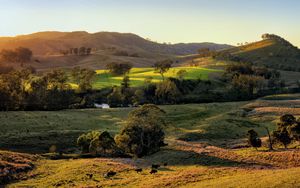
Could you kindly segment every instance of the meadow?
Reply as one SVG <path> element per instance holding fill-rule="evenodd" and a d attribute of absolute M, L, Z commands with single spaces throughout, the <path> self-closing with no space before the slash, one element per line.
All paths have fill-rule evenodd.
<path fill-rule="evenodd" d="M 95 109 L 67 110 L 48 112 L 43 111 L 3 112 L 0 113 L 1 124 L 0 129 L 0 148 L 15 150 L 26 152 L 48 152 L 50 145 L 57 145 L 62 149 L 68 151 L 73 152 L 76 147 L 76 139 L 81 134 L 93 130 L 107 131 L 114 135 L 119 131 L 126 118 L 127 114 L 134 108 L 115 108 L 111 109 Z M 257 128 L 259 132 L 263 133 L 264 129 L 260 127 L 257 121 L 242 117 L 243 111 L 241 108 L 248 102 L 230 102 L 228 103 L 193 104 L 185 105 L 172 105 L 160 106 L 167 112 L 166 119 L 168 123 L 165 128 L 167 139 L 178 139 L 190 141 L 200 139 L 219 144 L 225 144 L 224 140 L 244 138 L 248 129 L 253 128 Z"/>
<path fill-rule="evenodd" d="M 258 109 L 273 107 L 286 108 L 298 110 L 298 106 L 289 106 L 291 98 L 295 103 L 299 99 L 299 95 L 280 95 L 280 100 L 269 97 L 252 101 L 238 102 L 159 106 L 167 112 L 166 118 L 167 122 L 165 129 L 167 146 L 157 153 L 139 159 L 111 158 L 77 159 L 71 159 L 51 160 L 39 155 L 29 155 L 0 151 L 0 163 L 9 156 L 19 160 L 8 162 L 20 169 L 27 165 L 34 164 L 35 168 L 22 176 L 22 181 L 13 182 L 7 187 L 100 187 L 184 187 L 265 187 L 271 185 L 275 187 L 294 187 L 299 184 L 300 165 L 299 167 L 300 154 L 296 148 L 284 150 L 277 146 L 276 151 L 268 152 L 263 138 L 263 147 L 258 151 L 247 147 L 246 134 L 249 129 L 255 129 L 261 137 L 266 136 L 265 126 L 272 130 L 275 126 L 280 114 L 276 110 L 262 116 Z M 49 112 L 0 112 L 1 121 L 0 132 L 1 149 L 7 149 L 25 152 L 32 152 L 45 153 L 51 145 L 56 145 L 66 153 L 79 152 L 76 147 L 76 138 L 81 134 L 93 130 L 106 130 L 114 135 L 120 130 L 128 113 L 134 108 L 118 108 L 114 109 L 94 109 L 68 110 Z M 168 162 L 167 166 L 160 167 L 157 174 L 150 174 L 150 166 L 154 163 L 161 164 Z M 116 176 L 112 178 L 106 178 L 102 175 L 110 170 L 117 172 Z M 144 169 L 141 173 L 134 172 L 137 167 Z M 93 178 L 87 178 L 89 173 L 93 174 Z"/>
<path fill-rule="evenodd" d="M 165 72 L 165 77 L 168 78 L 168 77 L 172 77 L 176 78 L 177 76 L 177 72 L 181 70 L 186 70 L 186 74 L 184 76 L 185 79 L 200 79 L 205 80 L 209 79 L 209 77 L 210 73 L 219 72 L 220 72 L 220 70 L 212 69 L 197 67 L 172 67 L 166 74 Z M 153 83 L 154 82 L 158 82 L 162 81 L 162 77 L 159 73 L 155 72 L 154 68 L 132 68 L 129 74 L 128 75 L 130 78 L 130 83 L 132 87 L 141 86 L 144 84 L 145 79 L 151 79 Z M 119 86 L 123 78 L 123 76 L 114 76 L 110 74 L 107 70 L 97 70 L 97 75 L 94 81 L 93 87 L 97 89 L 108 87 L 117 86 Z"/>

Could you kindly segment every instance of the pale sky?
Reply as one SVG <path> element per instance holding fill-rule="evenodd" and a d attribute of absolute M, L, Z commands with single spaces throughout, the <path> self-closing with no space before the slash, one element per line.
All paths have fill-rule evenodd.
<path fill-rule="evenodd" d="M 90 32 L 109 31 L 132 33 L 160 42 L 170 42 L 174 43 L 183 42 L 211 42 L 232 44 L 234 45 L 241 42 L 248 42 L 260 40 L 261 33 L 273 33 L 284 37 L 295 45 L 300 46 L 300 0 L 0 0 L 0 36 L 13 36 L 21 34 L 27 34 L 40 31 L 86 31 Z"/>

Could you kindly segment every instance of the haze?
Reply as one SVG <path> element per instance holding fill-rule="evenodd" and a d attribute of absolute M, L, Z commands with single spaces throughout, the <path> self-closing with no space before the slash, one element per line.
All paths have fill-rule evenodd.
<path fill-rule="evenodd" d="M 62 31 L 67 31 L 84 30 L 89 32 L 108 31 L 127 32 L 134 33 L 159 42 L 170 42 L 174 43 L 183 42 L 212 42 L 232 44 L 234 45 L 241 42 L 256 41 L 262 33 L 273 33 L 281 36 L 298 46 L 300 45 L 300 39 L 298 36 L 300 29 L 298 22 L 300 15 L 300 1 L 294 0 L 196 0 L 154 0 L 150 1 L 142 0 L 122 0 L 117 1 L 105 0 L 72 0 L 48 1 L 30 0 L 26 1 L 22 0 L 0 0 L 1 5 L 0 10 L 0 36 L 11 36 L 49 30 Z"/>

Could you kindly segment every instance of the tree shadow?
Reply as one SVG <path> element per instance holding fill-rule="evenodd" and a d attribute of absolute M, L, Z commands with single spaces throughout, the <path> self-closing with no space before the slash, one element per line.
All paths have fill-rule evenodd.
<path fill-rule="evenodd" d="M 188 151 L 172 149 L 168 148 L 169 149 L 164 149 L 157 153 L 150 156 L 144 157 L 144 159 L 145 159 L 151 163 L 153 163 L 162 164 L 167 162 L 169 166 L 186 166 L 197 165 L 201 166 L 218 167 L 245 167 L 262 166 L 266 166 L 270 167 L 270 164 L 259 163 L 234 160 L 223 158 L 218 157 L 211 155 L 208 153 L 197 153 L 193 151 Z"/>

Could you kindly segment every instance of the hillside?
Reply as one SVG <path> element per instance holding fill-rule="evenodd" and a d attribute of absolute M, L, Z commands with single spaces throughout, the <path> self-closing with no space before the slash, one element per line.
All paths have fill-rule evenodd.
<path fill-rule="evenodd" d="M 137 35 L 129 33 L 103 32 L 94 33 L 90 33 L 82 31 L 77 31 L 75 32 L 42 32 L 26 35 L 22 35 L 14 37 L 4 37 L 0 38 L 0 49 L 12 49 L 21 46 L 30 48 L 34 53 L 36 55 L 58 54 L 60 50 L 67 50 L 73 47 L 79 47 L 84 46 L 93 48 L 94 51 L 103 50 L 110 48 L 116 48 L 120 50 L 126 50 L 143 53 L 154 53 L 165 54 L 180 55 L 196 53 L 199 48 L 208 48 L 216 50 L 231 47 L 228 45 L 222 45 L 211 43 L 194 43 L 186 44 L 182 43 L 178 44 L 162 44 L 150 41 L 143 38 Z"/>
<path fill-rule="evenodd" d="M 275 35 L 265 34 L 263 36 L 263 40 L 232 48 L 220 51 L 219 59 L 225 59 L 229 57 L 230 60 L 253 63 L 256 65 L 262 65 L 268 67 L 282 70 L 295 71 L 300 71 L 300 50 L 289 42 L 284 39 L 280 37 Z"/>
<path fill-rule="evenodd" d="M 26 35 L 22 35 L 14 37 L 0 37 L 0 51 L 3 49 L 14 49 L 18 47 L 26 47 L 32 50 L 34 55 L 33 61 L 27 64 L 27 66 L 33 66 L 39 71 L 46 71 L 50 69 L 61 68 L 71 68 L 77 66 L 79 66 L 96 70 L 99 69 L 103 69 L 108 62 L 129 62 L 135 67 L 151 67 L 156 61 L 169 58 L 174 59 L 178 56 L 197 53 L 197 50 L 201 48 L 208 48 L 212 50 L 217 50 L 232 47 L 228 45 L 209 43 L 193 43 L 165 44 L 157 43 L 143 38 L 134 34 L 126 33 L 107 32 L 89 33 L 81 31 L 75 32 L 42 32 Z M 68 51 L 72 48 L 79 48 L 84 47 L 93 49 L 91 55 L 86 56 L 68 55 L 62 55 L 60 51 Z M 20 68 L 20 64 L 16 64 L 7 63 L 8 65 L 16 68 Z"/>

